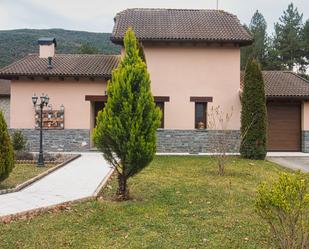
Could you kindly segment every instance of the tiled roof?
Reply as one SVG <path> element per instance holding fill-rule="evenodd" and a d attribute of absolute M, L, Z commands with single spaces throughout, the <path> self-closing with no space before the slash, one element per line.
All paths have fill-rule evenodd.
<path fill-rule="evenodd" d="M 127 28 L 132 27 L 137 37 L 141 41 L 192 41 L 215 42 L 233 42 L 241 44 L 252 44 L 252 37 L 242 25 L 236 16 L 221 10 L 214 10 L 198 9 L 194 10 L 186 9 L 128 9 L 118 13 L 115 18 L 115 23 L 111 39 L 114 43 L 121 43 Z"/>
<path fill-rule="evenodd" d="M 265 93 L 267 97 L 309 97 L 309 81 L 299 76 L 292 72 L 284 71 L 262 71 L 265 85 Z M 241 86 L 243 85 L 244 77 L 244 71 L 241 74 Z"/>
<path fill-rule="evenodd" d="M 10 81 L 8 80 L 1 80 L 0 78 L 0 97 L 3 96 L 10 96 Z"/>
<path fill-rule="evenodd" d="M 113 69 L 116 68 L 120 60 L 120 56 L 116 55 L 106 55 L 98 54 L 94 55 L 76 54 L 56 54 L 52 59 L 52 68 L 48 68 L 48 58 L 41 58 L 36 54 L 30 54 L 24 58 L 4 68 L 0 69 L 0 78 L 9 78 L 15 76 L 40 76 L 79 77 L 101 77 L 110 78 Z"/>

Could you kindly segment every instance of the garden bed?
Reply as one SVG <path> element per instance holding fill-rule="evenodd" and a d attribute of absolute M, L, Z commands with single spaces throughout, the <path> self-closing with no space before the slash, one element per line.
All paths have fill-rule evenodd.
<path fill-rule="evenodd" d="M 95 201 L 89 201 L 69 206 L 60 211 L 46 213 L 26 221 L 14 221 L 9 224 L 0 224 L 0 248 L 45 248 L 51 245 L 55 248 L 197 248 L 269 248 L 266 237 L 267 227 L 254 211 L 254 204 L 256 188 L 261 181 L 270 181 L 278 177 L 278 173 L 286 170 L 273 163 L 265 161 L 257 161 L 245 160 L 234 157 L 229 158 L 225 176 L 221 177 L 217 174 L 216 162 L 213 158 L 201 156 L 161 156 L 155 158 L 152 164 L 138 175 L 129 181 L 132 200 L 125 202 L 117 202 L 113 200 L 117 181 L 114 177 L 102 192 L 103 196 Z"/>

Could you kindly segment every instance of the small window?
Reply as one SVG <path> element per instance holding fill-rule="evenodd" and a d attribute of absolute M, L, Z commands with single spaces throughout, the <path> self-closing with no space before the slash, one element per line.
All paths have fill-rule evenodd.
<path fill-rule="evenodd" d="M 195 128 L 198 129 L 206 129 L 207 127 L 207 103 L 205 102 L 206 103 L 195 102 Z"/>
<path fill-rule="evenodd" d="M 162 113 L 161 122 L 161 123 L 159 127 L 160 128 L 164 128 L 164 102 L 155 102 L 157 108 L 158 107 L 159 107 Z"/>

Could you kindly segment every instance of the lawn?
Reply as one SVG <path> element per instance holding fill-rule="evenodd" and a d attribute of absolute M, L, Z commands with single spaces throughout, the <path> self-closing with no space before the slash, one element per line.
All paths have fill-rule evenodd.
<path fill-rule="evenodd" d="M 269 181 L 277 177 L 279 172 L 285 170 L 274 164 L 266 161 L 250 161 L 233 157 L 229 159 L 225 177 L 217 176 L 217 169 L 213 158 L 193 156 L 192 157 L 158 156 L 150 166 L 129 182 L 133 200 L 121 203 L 113 201 L 111 197 L 116 189 L 116 182 L 114 178 L 103 192 L 103 200 L 89 201 L 71 206 L 70 210 L 41 215 L 29 221 L 16 221 L 9 224 L 0 224 L 0 248 L 89 248 L 93 249 L 104 248 L 191 248 L 268 248 L 265 235 L 267 228 L 254 211 L 254 200 L 256 187 L 263 180 Z"/>
<path fill-rule="evenodd" d="M 36 167 L 36 165 L 30 164 L 16 164 L 12 172 L 8 178 L 2 182 L 0 184 L 0 190 L 4 189 L 13 188 L 22 183 L 38 175 L 51 168 L 55 166 L 56 165 L 46 165 L 46 167 Z"/>

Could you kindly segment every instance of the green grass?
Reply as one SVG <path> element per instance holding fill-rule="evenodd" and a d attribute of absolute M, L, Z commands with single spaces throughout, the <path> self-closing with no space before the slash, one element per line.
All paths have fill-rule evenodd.
<path fill-rule="evenodd" d="M 277 177 L 279 172 L 285 170 L 274 164 L 266 161 L 249 161 L 234 157 L 229 159 L 225 177 L 218 176 L 215 162 L 213 158 L 205 157 L 156 157 L 152 164 L 138 175 L 129 181 L 132 200 L 121 203 L 111 200 L 116 188 L 116 182 L 114 178 L 103 192 L 103 200 L 91 201 L 73 205 L 70 210 L 38 216 L 30 221 L 16 221 L 9 224 L 0 224 L 0 248 L 103 248 L 193 248 L 269 248 L 265 235 L 268 229 L 254 211 L 254 202 L 256 186 L 262 181 L 270 181 Z"/>
<path fill-rule="evenodd" d="M 46 165 L 46 167 L 36 167 L 36 165 L 30 164 L 16 164 L 13 170 L 7 179 L 0 183 L 0 190 L 4 189 L 13 188 L 22 183 L 38 175 L 51 168 L 55 166 L 56 165 Z"/>

